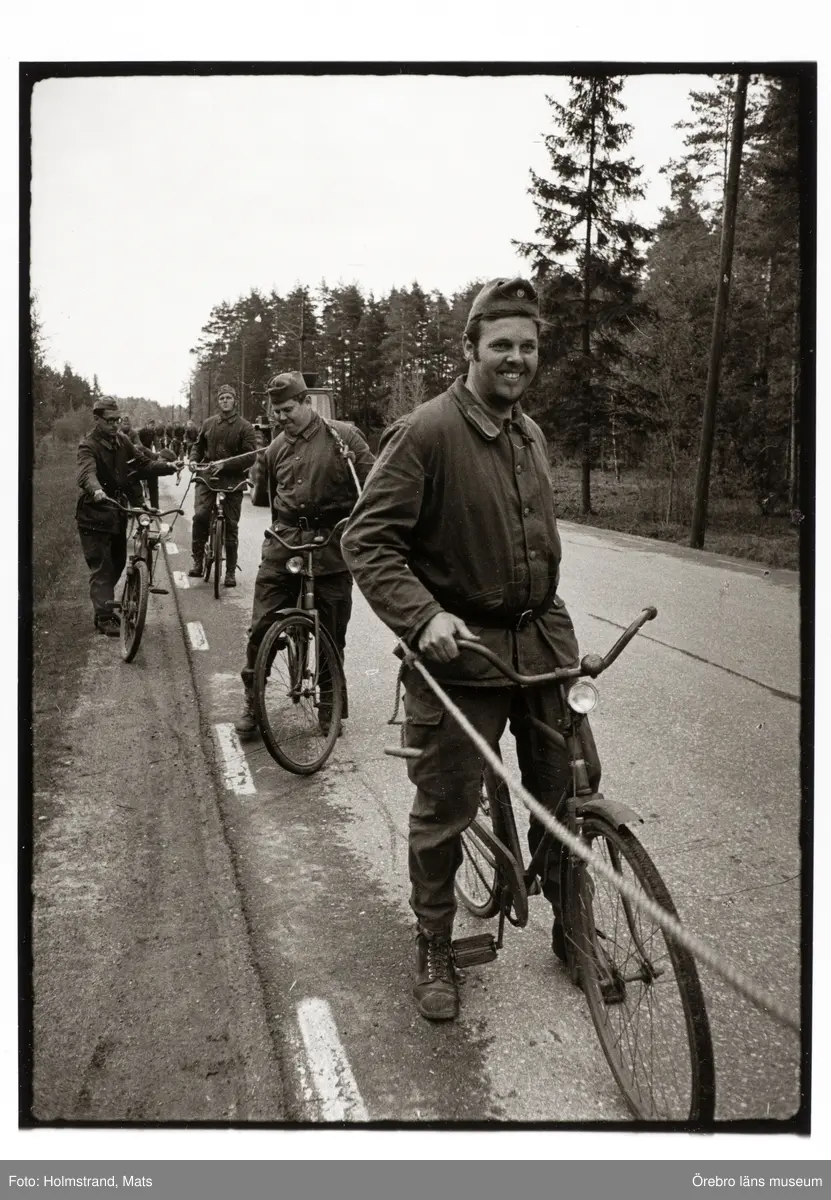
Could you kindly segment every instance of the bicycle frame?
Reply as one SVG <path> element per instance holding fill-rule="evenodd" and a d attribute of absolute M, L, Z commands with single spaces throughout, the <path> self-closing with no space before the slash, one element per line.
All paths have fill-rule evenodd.
<path fill-rule="evenodd" d="M 272 529 L 266 529 L 266 536 L 270 537 L 292 553 L 292 557 L 300 557 L 303 565 L 294 572 L 299 576 L 300 588 L 299 605 L 291 606 L 277 610 L 275 620 L 279 620 L 293 614 L 300 614 L 308 617 L 313 621 L 315 642 L 319 642 L 320 632 L 320 617 L 315 601 L 314 578 L 314 554 L 327 546 L 332 539 L 345 525 L 348 518 L 344 518 L 335 525 L 326 539 L 318 534 L 312 541 L 296 546 L 288 542 Z M 319 659 L 315 655 L 315 674 L 313 683 L 316 688 L 318 684 Z"/>

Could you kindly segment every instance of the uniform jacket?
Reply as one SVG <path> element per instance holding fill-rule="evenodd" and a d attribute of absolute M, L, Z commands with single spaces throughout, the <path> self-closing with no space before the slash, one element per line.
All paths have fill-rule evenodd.
<path fill-rule="evenodd" d="M 231 458 L 256 450 L 256 436 L 254 427 L 234 410 L 230 415 L 215 414 L 204 421 L 191 454 L 193 460 L 199 462 L 210 462 Z M 246 471 L 242 468 L 233 467 L 222 471 L 215 482 L 221 486 L 229 486 L 240 481 Z"/>
<path fill-rule="evenodd" d="M 143 426 L 138 429 L 137 434 L 140 443 L 147 449 L 153 450 L 157 449 L 157 439 L 160 439 L 161 435 L 158 427 L 152 429 L 147 426 Z"/>
<path fill-rule="evenodd" d="M 117 533 L 126 527 L 126 515 L 105 502 L 95 502 L 92 497 L 95 491 L 102 488 L 108 496 L 125 504 L 141 504 L 140 478 L 174 473 L 175 468 L 154 456 L 141 445 L 135 444 L 124 434 L 118 431 L 112 440 L 95 428 L 79 443 L 77 478 L 79 493 L 76 509 L 76 521 L 83 530 Z"/>
<path fill-rule="evenodd" d="M 355 471 L 362 485 L 374 464 L 374 457 L 362 435 L 354 425 L 340 421 L 324 421 L 314 412 L 306 428 L 296 435 L 281 431 L 259 455 L 248 455 L 239 461 L 241 466 L 250 466 L 257 457 L 262 459 L 274 529 L 292 545 L 299 545 L 311 536 L 299 525 L 302 519 L 311 531 L 326 533 L 340 520 L 350 514 L 357 498 L 357 490 L 349 467 L 327 425 L 334 429 L 353 454 Z M 337 539 L 315 557 L 315 570 L 322 575 L 347 571 Z M 292 554 L 267 537 L 263 549 L 263 559 L 281 568 Z"/>
<path fill-rule="evenodd" d="M 399 636 L 413 645 L 425 624 L 442 609 L 460 615 L 487 646 L 522 672 L 534 673 L 577 662 L 578 650 L 573 628 L 562 601 L 556 596 L 561 554 L 545 438 L 537 425 L 516 404 L 509 419 L 501 423 L 480 405 L 459 376 L 447 391 L 399 420 L 385 433 L 377 462 L 343 536 L 345 562 L 376 614 Z M 437 676 L 459 682 L 505 683 L 504 678 L 480 657 L 465 652 L 450 664 L 429 664 Z M 545 609 L 517 632 L 514 627 L 523 612 Z"/>

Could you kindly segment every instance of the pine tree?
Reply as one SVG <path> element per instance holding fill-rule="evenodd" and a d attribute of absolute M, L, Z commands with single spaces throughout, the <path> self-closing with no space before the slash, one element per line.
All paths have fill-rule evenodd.
<path fill-rule="evenodd" d="M 562 105 L 547 96 L 557 131 L 544 136 L 554 180 L 531 173 L 532 184 L 529 190 L 539 217 L 538 242 L 513 242 L 531 262 L 543 297 L 545 315 L 552 318 L 558 339 L 547 338 L 543 345 L 543 362 L 558 365 L 567 392 L 558 398 L 580 446 L 582 465 L 581 509 L 591 513 L 591 473 L 594 438 L 608 428 L 614 369 L 625 353 L 624 335 L 637 308 L 639 276 L 644 260 L 639 246 L 649 239 L 650 231 L 622 213 L 623 205 L 644 195 L 638 181 L 642 169 L 620 154 L 631 134 L 631 127 L 618 119 L 624 107 L 619 98 L 624 77 L 598 76 L 572 76 L 570 104 Z"/>

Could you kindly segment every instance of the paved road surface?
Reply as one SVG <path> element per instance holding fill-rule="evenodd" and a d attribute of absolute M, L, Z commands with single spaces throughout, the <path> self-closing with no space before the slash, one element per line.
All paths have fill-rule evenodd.
<path fill-rule="evenodd" d="M 239 675 L 266 510 L 244 501 L 239 586 L 215 601 L 208 585 L 186 579 L 190 526 L 180 517 L 169 553 L 203 726 L 211 735 L 222 777 L 221 812 L 283 1078 L 287 1116 L 296 1120 L 590 1121 L 628 1118 L 594 1035 L 585 1005 L 549 952 L 550 917 L 540 900 L 526 931 L 510 932 L 498 961 L 469 971 L 459 1023 L 433 1026 L 416 1016 L 410 996 L 413 942 L 406 873 L 406 827 L 411 790 L 402 763 L 382 754 L 398 733 L 388 729 L 397 663 L 390 653 L 394 641 L 357 594 L 346 654 L 352 718 L 329 763 L 319 775 L 304 779 L 283 772 L 256 741 L 236 760 L 230 727 L 243 695 Z M 639 833 L 666 878 L 683 920 L 797 1011 L 799 991 L 799 641 L 797 577 L 621 535 L 565 525 L 562 587 L 584 650 L 605 650 L 644 604 L 656 604 L 660 614 L 600 682 L 601 703 L 593 721 L 604 766 L 604 791 L 636 807 L 647 820 Z M 799 1103 L 798 1040 L 728 990 L 712 972 L 702 969 L 717 1055 L 718 1118 L 787 1117 Z M 462 915 L 456 932 L 478 932 L 477 923 Z"/>

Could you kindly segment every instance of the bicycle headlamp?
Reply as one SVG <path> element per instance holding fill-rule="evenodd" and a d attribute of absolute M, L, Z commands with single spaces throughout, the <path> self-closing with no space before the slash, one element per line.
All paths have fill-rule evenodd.
<path fill-rule="evenodd" d="M 140 526 L 145 527 L 149 527 L 151 523 L 151 517 L 147 514 L 141 514 L 138 518 L 138 522 Z"/>
<path fill-rule="evenodd" d="M 586 680 L 578 680 L 572 685 L 567 694 L 567 701 L 571 710 L 584 715 L 590 712 L 596 707 L 599 698 L 597 690 L 593 684 Z"/>
<path fill-rule="evenodd" d="M 303 560 L 302 556 L 293 556 L 287 561 L 286 566 L 289 572 L 296 574 L 301 572 L 303 568 Z"/>

